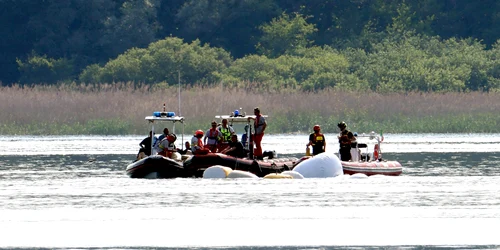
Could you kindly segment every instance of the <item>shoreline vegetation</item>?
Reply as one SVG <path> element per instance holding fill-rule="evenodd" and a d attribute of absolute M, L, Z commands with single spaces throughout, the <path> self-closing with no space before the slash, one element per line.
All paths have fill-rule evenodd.
<path fill-rule="evenodd" d="M 351 130 L 362 132 L 373 131 L 387 133 L 500 133 L 500 92 L 439 93 L 425 92 L 397 93 L 356 92 L 327 89 L 316 92 L 306 92 L 289 89 L 278 90 L 255 88 L 256 83 L 244 83 L 245 87 L 233 88 L 220 84 L 213 86 L 183 86 L 180 91 L 180 115 L 185 117 L 185 135 L 199 129 L 207 129 L 216 115 L 228 115 L 236 109 L 240 109 L 248 114 L 252 114 L 253 108 L 259 106 L 264 115 L 269 115 L 267 134 L 294 133 L 309 133 L 315 124 L 321 125 L 323 133 L 338 133 L 337 123 L 344 120 Z M 88 85 L 81 84 L 40 86 L 22 86 L 0 87 L 0 135 L 146 135 L 150 125 L 143 119 L 156 111 L 161 111 L 165 103 L 167 111 L 173 111 L 179 116 L 179 104 L 178 87 L 174 86 L 124 83 Z"/>

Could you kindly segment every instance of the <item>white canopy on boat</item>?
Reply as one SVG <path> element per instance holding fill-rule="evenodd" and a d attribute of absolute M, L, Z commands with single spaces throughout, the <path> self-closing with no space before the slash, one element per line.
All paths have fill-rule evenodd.
<path fill-rule="evenodd" d="M 255 119 L 256 116 L 254 115 L 238 116 L 222 115 L 218 115 L 214 117 L 217 119 L 227 119 L 229 124 L 236 123 L 248 123 L 248 118 Z M 269 116 L 265 115 L 263 115 L 261 116 L 266 118 Z"/>
<path fill-rule="evenodd" d="M 183 124 L 184 125 L 184 117 L 178 116 L 146 116 L 144 120 L 148 120 L 151 125 L 151 131 L 155 131 L 155 125 L 154 127 L 155 122 L 173 122 L 172 133 L 176 134 L 175 133 L 175 123 L 179 122 Z M 183 142 L 184 140 L 183 136 L 184 134 L 184 126 L 182 128 L 181 141 Z M 151 152 L 153 152 L 154 146 L 152 140 L 151 147 Z M 182 145 L 182 150 L 184 146 L 184 144 L 183 143 Z"/>
<path fill-rule="evenodd" d="M 184 117 L 177 116 L 169 117 L 161 117 L 151 116 L 147 116 L 144 118 L 150 122 L 160 121 L 175 122 L 179 122 L 183 123 L 184 121 Z"/>
<path fill-rule="evenodd" d="M 257 117 L 254 115 L 240 115 L 236 116 L 232 115 L 216 115 L 215 118 L 218 119 L 227 119 L 230 126 L 237 123 L 242 124 L 248 124 L 248 129 L 246 132 L 247 136 L 246 143 L 244 143 L 244 145 L 245 149 L 250 151 L 252 156 L 253 154 L 253 149 L 249 148 L 254 146 L 250 146 L 251 142 L 250 141 L 250 135 L 252 134 L 253 126 L 253 122 L 249 121 L 249 117 L 250 119 L 254 119 Z M 266 118 L 269 116 L 265 115 L 261 115 L 261 116 Z"/>

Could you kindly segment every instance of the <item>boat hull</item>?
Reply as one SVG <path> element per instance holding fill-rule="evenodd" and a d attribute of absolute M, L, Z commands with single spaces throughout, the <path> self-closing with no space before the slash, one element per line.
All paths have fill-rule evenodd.
<path fill-rule="evenodd" d="M 185 173 L 182 162 L 178 162 L 169 158 L 164 157 L 160 155 L 153 155 L 134 162 L 128 165 L 126 169 L 127 175 L 132 178 L 171 178 L 184 177 Z"/>
<path fill-rule="evenodd" d="M 216 154 L 198 155 L 194 155 L 186 160 L 184 163 L 184 168 L 188 176 L 200 177 L 203 175 L 203 171 L 209 167 L 217 165 L 228 167 L 234 170 L 239 170 L 251 172 L 259 177 L 263 177 L 271 173 L 280 173 L 284 171 L 291 170 L 298 159 L 296 158 L 271 159 L 261 160 L 256 160 L 244 158 L 238 158 L 222 154 L 214 153 Z"/>
<path fill-rule="evenodd" d="M 402 167 L 400 163 L 396 161 L 383 161 L 355 162 L 351 162 L 341 161 L 342 165 L 344 174 L 352 175 L 360 173 L 369 176 L 376 175 L 399 176 L 402 172 Z"/>

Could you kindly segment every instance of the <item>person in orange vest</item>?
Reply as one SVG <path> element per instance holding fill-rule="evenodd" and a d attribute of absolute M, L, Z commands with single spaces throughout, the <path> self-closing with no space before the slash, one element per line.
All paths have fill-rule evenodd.
<path fill-rule="evenodd" d="M 206 154 L 210 152 L 209 149 L 205 148 L 202 139 L 205 133 L 201 130 L 197 130 L 191 139 L 191 150 L 194 155 L 201 155 Z"/>
<path fill-rule="evenodd" d="M 321 129 L 319 125 L 314 125 L 313 130 L 314 132 L 309 135 L 309 143 L 306 145 L 307 147 L 312 146 L 313 151 L 313 155 L 317 155 L 317 154 L 325 152 L 326 148 L 326 144 L 325 137 L 320 131 Z"/>
<path fill-rule="evenodd" d="M 254 157 L 257 159 L 263 159 L 263 154 L 262 147 L 261 143 L 267 126 L 267 123 L 265 119 L 261 114 L 260 110 L 257 106 L 254 110 L 254 112 L 255 118 L 251 117 L 248 118 L 248 120 L 253 119 L 254 121 L 254 133 L 252 139 L 255 145 L 255 149 L 253 153 Z"/>
<path fill-rule="evenodd" d="M 175 142 L 177 138 L 175 134 L 169 134 L 160 142 L 158 146 L 159 150 L 158 154 L 169 158 L 172 158 L 172 154 L 177 151 L 175 144 Z"/>
<path fill-rule="evenodd" d="M 219 125 L 214 121 L 212 121 L 210 129 L 206 131 L 203 141 L 205 148 L 207 148 L 213 153 L 217 152 L 217 146 L 220 141 L 221 141 L 222 137 L 222 133 L 217 129 L 217 125 Z"/>

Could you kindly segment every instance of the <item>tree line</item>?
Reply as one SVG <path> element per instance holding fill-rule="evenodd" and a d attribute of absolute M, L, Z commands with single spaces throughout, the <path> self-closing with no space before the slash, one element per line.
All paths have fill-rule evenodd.
<path fill-rule="evenodd" d="M 238 87 L 244 82 L 255 82 L 258 86 L 280 90 L 286 88 L 314 91 L 326 88 L 383 91 L 494 91 L 500 90 L 499 35 L 500 3 L 496 1 L 438 0 L 409 1 L 401 0 L 327 0 L 319 1 L 295 0 L 126 0 L 0 0 L 0 48 L 0 80 L 3 85 L 19 84 L 52 84 L 68 82 L 98 83 L 124 81 L 153 84 L 160 83 L 175 84 L 180 74 L 182 84 L 215 84 L 221 82 Z"/>

